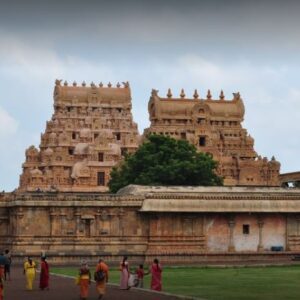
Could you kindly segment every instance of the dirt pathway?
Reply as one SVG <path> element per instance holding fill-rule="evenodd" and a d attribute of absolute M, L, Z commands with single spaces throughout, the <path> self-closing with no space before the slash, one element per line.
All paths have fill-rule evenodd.
<path fill-rule="evenodd" d="M 25 286 L 25 277 L 22 272 L 22 268 L 12 268 L 12 281 L 5 282 L 5 296 L 4 300 L 79 300 L 79 287 L 74 284 L 74 279 L 52 275 L 50 278 L 50 290 L 41 291 L 38 287 L 39 279 L 39 273 L 36 278 L 33 291 L 26 291 Z M 134 289 L 127 291 L 121 291 L 115 286 L 108 286 L 107 293 L 103 299 L 106 300 L 118 299 L 131 300 L 167 300 L 178 299 L 178 297 L 165 295 Z M 88 300 L 97 299 L 97 294 L 96 292 L 95 283 L 92 283 L 90 287 L 90 294 Z"/>

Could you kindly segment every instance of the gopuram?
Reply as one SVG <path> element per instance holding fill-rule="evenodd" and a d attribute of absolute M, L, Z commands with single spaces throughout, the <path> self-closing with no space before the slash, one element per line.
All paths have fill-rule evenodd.
<path fill-rule="evenodd" d="M 23 166 L 23 173 L 20 178 L 20 191 L 26 191 L 47 190 L 101 192 L 107 191 L 107 185 L 112 167 L 121 160 L 124 154 L 133 152 L 138 148 L 139 138 L 137 124 L 133 122 L 131 111 L 131 96 L 129 83 L 123 83 L 124 88 L 118 83 L 114 88 L 110 82 L 106 88 L 101 82 L 98 87 L 93 83 L 88 88 L 84 81 L 80 87 L 75 81 L 71 87 L 66 81 L 62 86 L 61 81 L 56 80 L 54 92 L 54 113 L 51 120 L 47 122 L 45 133 L 41 135 L 40 150 L 31 145 L 26 151 L 26 160 Z"/>
<path fill-rule="evenodd" d="M 160 134 L 165 134 L 177 139 L 184 139 L 195 145 L 198 150 L 212 154 L 215 160 L 219 162 L 217 173 L 224 178 L 224 185 L 229 186 L 280 186 L 279 178 L 280 164 L 273 156 L 270 162 L 266 157 L 263 158 L 254 151 L 254 139 L 248 134 L 246 129 L 242 128 L 241 123 L 244 119 L 245 108 L 239 93 L 235 93 L 232 100 L 226 100 L 222 90 L 218 100 L 213 100 L 209 89 L 207 94 L 206 99 L 200 99 L 196 89 L 192 99 L 185 98 L 185 92 L 181 89 L 180 98 L 173 98 L 171 90 L 169 88 L 166 99 L 159 97 L 157 91 L 153 89 L 148 107 L 151 124 L 150 128 L 145 130 L 145 134 L 153 133 Z"/>
<path fill-rule="evenodd" d="M 185 139 L 196 146 L 199 151 L 210 152 L 219 163 L 218 173 L 224 177 L 225 187 L 149 187 L 132 185 L 124 188 L 114 195 L 106 193 L 111 168 L 121 161 L 125 153 L 131 153 L 136 150 L 141 140 L 131 114 L 131 91 L 128 83 L 107 86 L 91 84 L 78 86 L 75 82 L 70 86 L 66 82 L 56 81 L 54 92 L 54 113 L 41 137 L 39 149 L 31 145 L 27 150 L 19 187 L 13 193 L 0 193 L 0 249 L 10 248 L 16 261 L 22 261 L 26 255 L 38 256 L 45 251 L 53 263 L 78 263 L 82 258 L 96 261 L 100 255 L 110 262 L 118 262 L 123 255 L 128 255 L 133 262 L 149 262 L 156 256 L 164 263 L 181 264 L 218 262 L 288 260 L 300 250 L 300 189 L 280 188 L 279 172 L 280 164 L 274 159 L 261 158 L 254 150 L 254 141 L 242 126 L 245 111 L 243 101 L 237 92 L 231 100 L 225 100 L 222 92 L 219 100 L 213 100 L 210 92 L 201 100 L 196 90 L 193 99 L 186 99 L 183 89 L 179 98 L 173 98 L 170 89 L 166 98 L 160 98 L 154 89 L 149 100 L 150 127 L 145 130 L 145 134 L 153 133 L 166 134 L 178 139 Z"/>

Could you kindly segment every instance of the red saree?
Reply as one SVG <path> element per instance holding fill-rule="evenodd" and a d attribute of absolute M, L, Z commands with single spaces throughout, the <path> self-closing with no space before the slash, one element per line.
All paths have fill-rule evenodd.
<path fill-rule="evenodd" d="M 47 262 L 46 261 L 42 261 L 41 264 L 40 282 L 40 289 L 44 289 L 49 287 L 49 267 Z"/>
<path fill-rule="evenodd" d="M 152 290 L 161 291 L 162 289 L 162 269 L 161 265 L 157 264 L 153 264 L 151 267 L 151 275 L 152 273 L 151 282 L 151 288 Z"/>

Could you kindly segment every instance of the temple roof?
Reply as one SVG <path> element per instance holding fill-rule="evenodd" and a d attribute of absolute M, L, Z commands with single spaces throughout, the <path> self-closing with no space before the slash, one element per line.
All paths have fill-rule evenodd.
<path fill-rule="evenodd" d="M 222 213 L 240 212 L 251 213 L 269 213 L 273 212 L 290 213 L 300 212 L 300 189 L 289 189 L 273 187 L 205 187 L 201 186 L 197 187 L 185 186 L 144 186 L 130 185 L 118 191 L 118 195 L 129 196 L 129 195 L 140 196 L 144 196 L 144 200 L 140 212 L 192 212 L 197 213 L 201 212 Z"/>
<path fill-rule="evenodd" d="M 92 82 L 90 86 L 87 86 L 84 81 L 80 87 L 74 82 L 71 86 L 66 82 L 62 85 L 60 80 L 56 80 L 54 92 L 54 97 L 56 102 L 81 101 L 85 102 L 99 100 L 112 100 L 117 101 L 126 102 L 131 100 L 131 93 L 128 81 L 121 86 L 118 82 L 114 88 L 110 82 L 106 87 L 101 83 L 97 86 Z"/>
<path fill-rule="evenodd" d="M 30 206 L 54 206 L 63 207 L 75 205 L 89 206 L 108 207 L 116 206 L 120 207 L 131 206 L 137 207 L 143 213 L 182 213 L 186 212 L 193 213 L 300 213 L 300 189 L 292 189 L 268 187 L 263 188 L 259 187 L 195 187 L 171 186 L 167 187 L 157 186 L 144 186 L 130 185 L 120 190 L 116 195 L 97 193 L 81 193 L 75 192 L 71 193 L 55 192 L 12 193 L 0 195 L 0 207 L 7 206 L 21 205 Z"/>
<path fill-rule="evenodd" d="M 212 194 L 216 195 L 223 194 L 256 194 L 267 195 L 272 196 L 273 194 L 280 195 L 293 195 L 295 194 L 300 196 L 300 189 L 290 189 L 278 187 L 261 187 L 247 186 L 243 187 L 231 186 L 155 186 L 133 185 L 128 185 L 118 191 L 117 195 L 145 195 L 162 194 L 175 195 L 175 196 L 183 194 Z"/>
<path fill-rule="evenodd" d="M 167 98 L 159 97 L 157 91 L 153 90 L 148 106 L 150 118 L 163 118 L 168 116 L 175 116 L 185 115 L 190 116 L 194 114 L 198 114 L 200 110 L 203 110 L 203 113 L 213 116 L 215 118 L 221 117 L 222 118 L 233 118 L 242 121 L 244 116 L 245 110 L 243 101 L 240 97 L 239 93 L 235 94 L 233 100 L 226 100 L 222 99 L 214 100 L 210 98 L 206 99 L 191 98 L 189 99 L 184 97 L 178 98 Z"/>

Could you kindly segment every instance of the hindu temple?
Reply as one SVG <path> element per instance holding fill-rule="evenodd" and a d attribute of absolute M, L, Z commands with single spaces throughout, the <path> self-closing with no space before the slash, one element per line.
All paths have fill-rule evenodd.
<path fill-rule="evenodd" d="M 290 260 L 300 249 L 300 189 L 289 189 L 288 180 L 299 181 L 299 173 L 291 173 L 280 177 L 280 163 L 273 158 L 269 160 L 254 151 L 254 140 L 243 126 L 245 106 L 239 93 L 234 93 L 232 99 L 227 100 L 222 91 L 218 99 L 213 99 L 209 90 L 205 98 L 201 98 L 196 89 L 192 98 L 187 98 L 183 89 L 178 97 L 173 97 L 170 89 L 165 98 L 158 95 L 158 91 L 152 90 L 149 102 L 150 125 L 141 137 L 132 115 L 131 89 L 128 82 L 114 85 L 69 83 L 56 80 L 54 90 L 54 112 L 51 119 L 47 122 L 38 147 L 31 146 L 26 150 L 19 187 L 13 192 L 0 194 L 0 249 L 10 248 L 16 262 L 21 261 L 28 255 L 37 257 L 43 252 L 55 263 L 78 263 L 82 258 L 95 262 L 100 256 L 111 262 L 118 262 L 124 254 L 137 263 L 148 262 L 157 257 L 164 263 L 186 264 L 224 262 L 283 261 Z M 134 153 L 142 141 L 151 133 L 167 135 L 177 139 L 184 139 L 195 145 L 198 150 L 209 153 L 219 162 L 217 173 L 224 178 L 224 187 L 143 186 L 128 185 L 116 194 L 109 194 L 107 186 L 112 168 L 121 162 L 126 153 Z M 286 188 L 280 187 L 282 181 Z"/>

